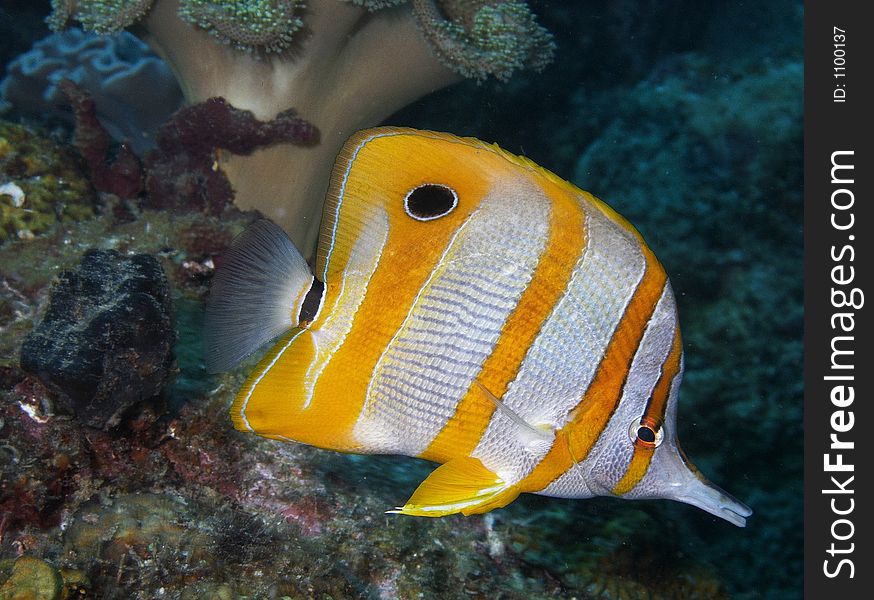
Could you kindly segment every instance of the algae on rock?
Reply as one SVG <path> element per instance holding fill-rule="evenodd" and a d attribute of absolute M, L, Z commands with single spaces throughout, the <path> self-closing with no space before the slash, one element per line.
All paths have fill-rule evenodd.
<path fill-rule="evenodd" d="M 77 158 L 67 149 L 27 127 L 0 120 L 0 184 L 13 184 L 23 192 L 24 197 L 16 201 L 10 194 L 0 194 L 0 243 L 13 239 L 27 239 L 50 230 L 56 223 L 74 221 L 90 218 L 95 214 L 96 196 L 89 182 L 78 168 Z"/>

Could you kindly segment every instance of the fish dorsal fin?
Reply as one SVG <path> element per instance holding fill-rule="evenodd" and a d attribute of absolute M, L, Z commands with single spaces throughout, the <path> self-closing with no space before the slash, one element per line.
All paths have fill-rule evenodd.
<path fill-rule="evenodd" d="M 499 476 L 485 467 L 479 459 L 472 457 L 460 457 L 452 460 L 435 469 L 419 486 L 404 506 L 386 512 L 415 516 L 439 517 L 459 513 L 467 515 L 483 513 L 505 506 L 514 500 L 520 492 L 513 486 L 508 484 Z"/>
<path fill-rule="evenodd" d="M 389 222 L 387 247 L 394 256 L 416 257 L 413 265 L 405 264 L 404 268 L 434 263 L 452 236 L 488 195 L 532 187 L 532 175 L 548 173 L 528 161 L 505 152 L 494 145 L 445 133 L 390 127 L 359 131 L 347 141 L 337 157 L 326 198 L 315 271 L 316 277 L 331 285 L 346 270 L 355 249 L 382 247 L 386 234 L 379 224 Z"/>
<path fill-rule="evenodd" d="M 231 247 L 222 257 L 222 261 L 213 278 L 207 303 L 204 336 L 206 367 L 211 372 L 220 372 L 231 368 L 268 341 L 296 326 L 308 292 L 315 281 L 305 261 L 281 228 L 270 221 L 261 220 L 254 223 L 235 239 Z"/>

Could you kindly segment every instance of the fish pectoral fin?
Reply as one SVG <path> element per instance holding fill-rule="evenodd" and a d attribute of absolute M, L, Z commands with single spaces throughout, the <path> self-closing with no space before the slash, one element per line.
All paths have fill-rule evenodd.
<path fill-rule="evenodd" d="M 507 505 L 515 499 L 520 492 L 514 485 L 509 485 L 499 476 L 485 467 L 479 459 L 471 457 L 464 457 L 451 460 L 434 470 L 419 486 L 404 506 L 386 512 L 416 516 L 437 517 L 460 513 L 467 515 L 484 513 Z"/>
<path fill-rule="evenodd" d="M 514 411 L 504 402 L 496 396 L 478 380 L 474 380 L 475 386 L 476 384 L 485 397 L 489 399 L 496 407 L 500 413 L 506 417 L 516 425 L 519 437 L 524 443 L 527 448 L 552 442 L 555 436 L 555 427 L 549 424 L 543 423 L 534 424 L 527 421 Z"/>

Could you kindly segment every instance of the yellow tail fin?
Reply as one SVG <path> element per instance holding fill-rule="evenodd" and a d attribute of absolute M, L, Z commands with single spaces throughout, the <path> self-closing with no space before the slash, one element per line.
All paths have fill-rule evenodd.
<path fill-rule="evenodd" d="M 419 486 L 404 506 L 386 512 L 416 516 L 437 517 L 460 513 L 467 515 L 484 513 L 507 505 L 515 499 L 520 492 L 515 486 L 509 485 L 496 474 L 485 467 L 479 459 L 471 457 L 464 457 L 451 460 L 434 470 Z"/>

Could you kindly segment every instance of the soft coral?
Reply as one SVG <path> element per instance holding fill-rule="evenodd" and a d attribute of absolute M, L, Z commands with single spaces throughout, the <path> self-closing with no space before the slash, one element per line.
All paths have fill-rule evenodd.
<path fill-rule="evenodd" d="M 257 209 L 285 228 L 298 247 L 308 254 L 315 246 L 323 201 L 334 159 L 342 143 L 356 130 L 379 123 L 392 113 L 425 94 L 457 81 L 460 77 L 436 59 L 420 33 L 410 8 L 402 5 L 370 13 L 362 7 L 330 0 L 308 1 L 304 17 L 305 26 L 291 48 L 282 53 L 258 54 L 217 43 L 207 31 L 193 27 L 179 17 L 176 0 L 158 0 L 145 20 L 147 31 L 146 40 L 165 58 L 178 77 L 188 102 L 198 102 L 220 95 L 237 108 L 251 110 L 257 118 L 267 120 L 292 107 L 320 130 L 320 143 L 313 147 L 279 144 L 253 152 L 250 156 L 222 155 L 221 164 L 233 187 L 237 206 Z"/>

